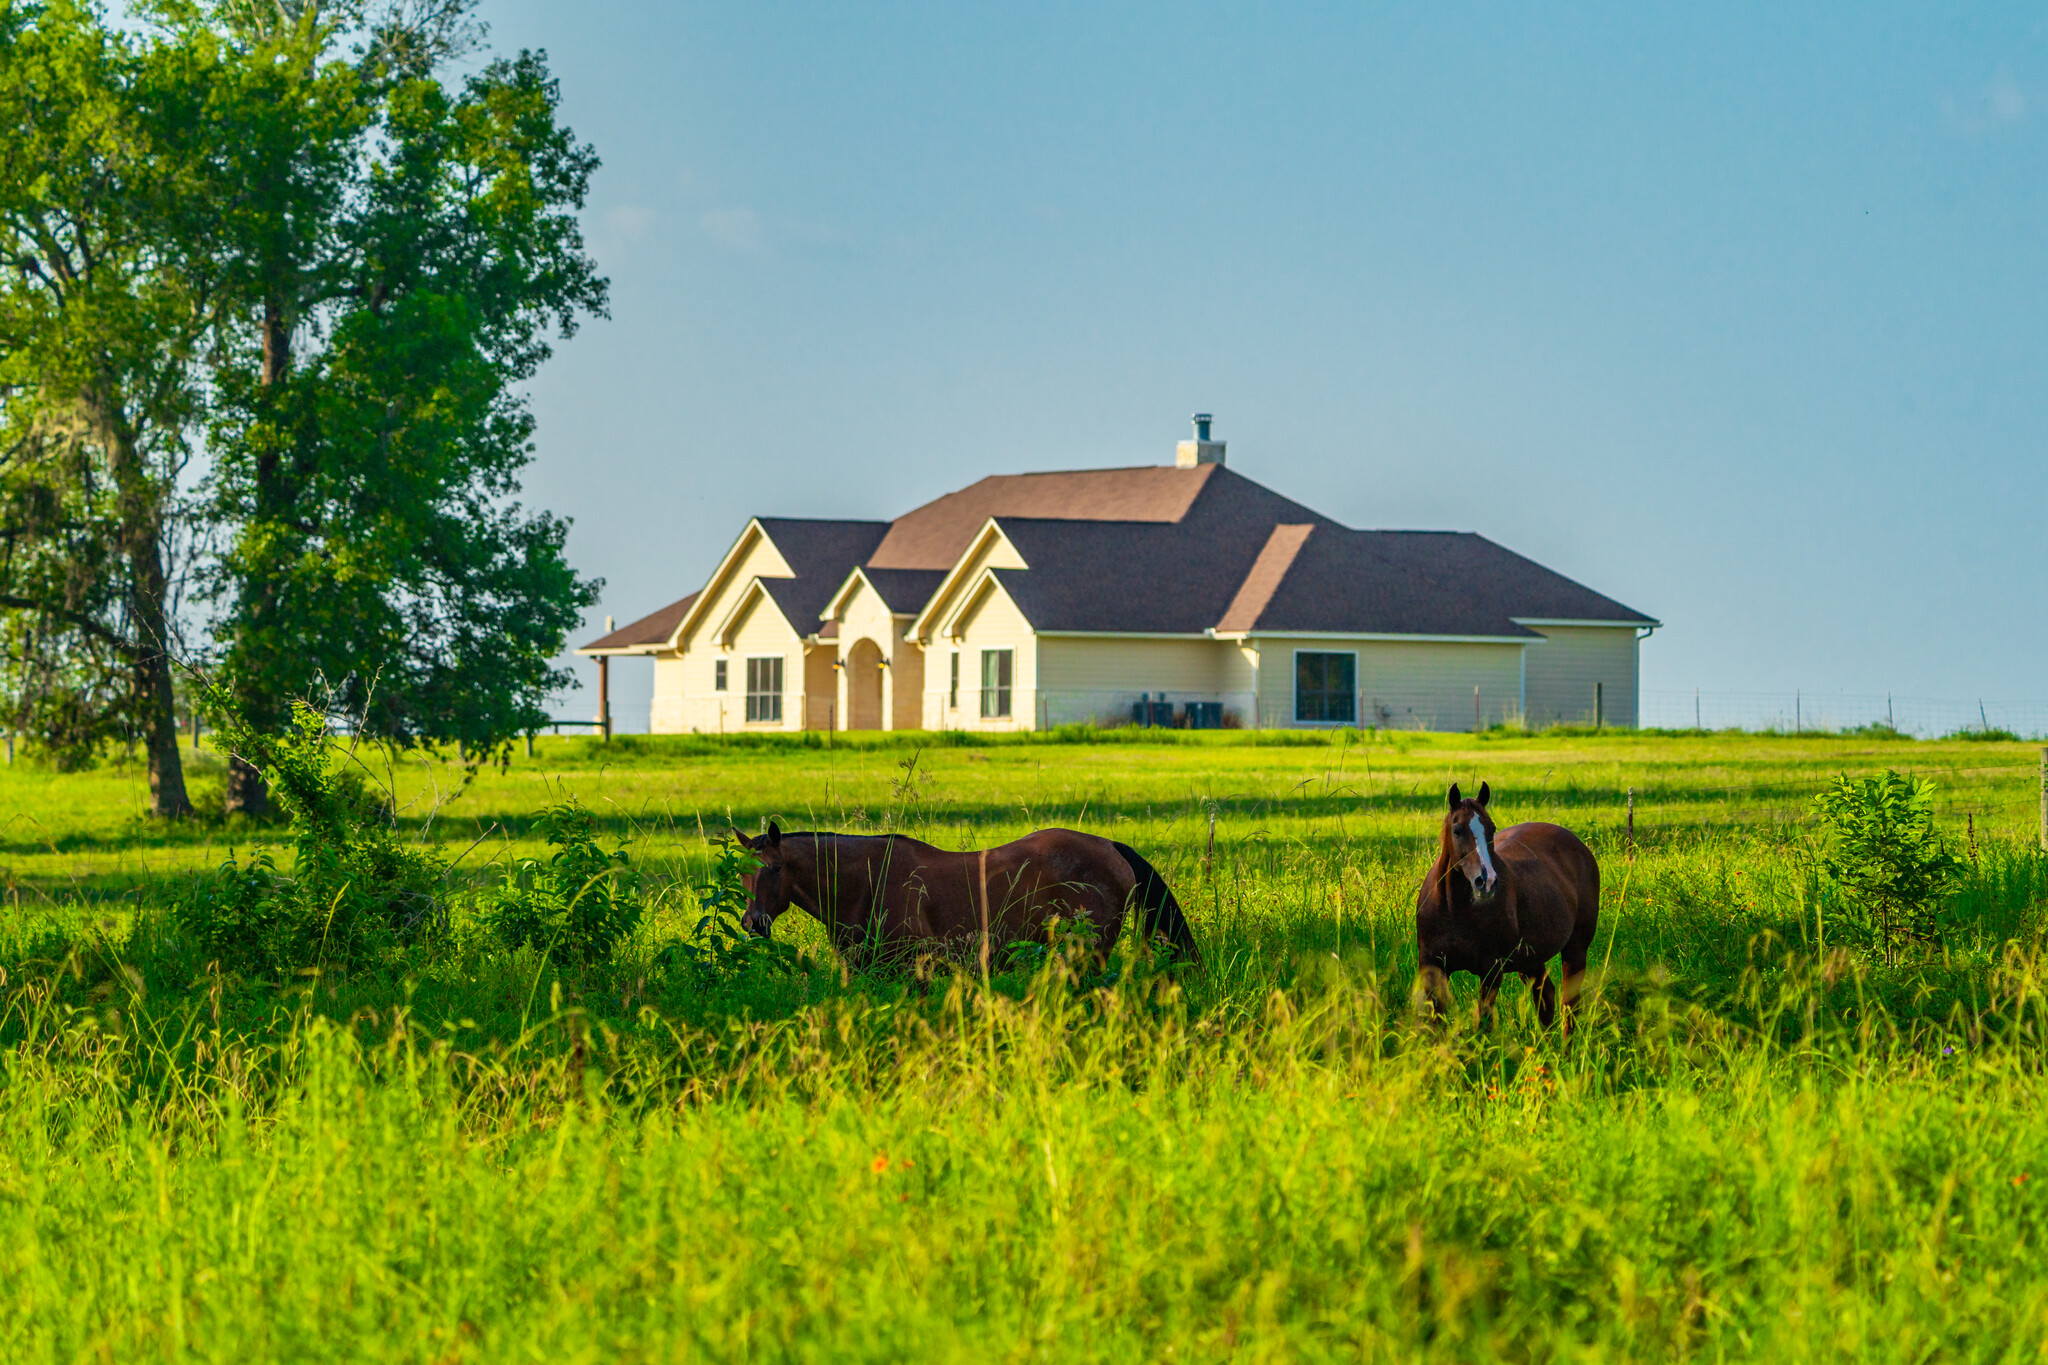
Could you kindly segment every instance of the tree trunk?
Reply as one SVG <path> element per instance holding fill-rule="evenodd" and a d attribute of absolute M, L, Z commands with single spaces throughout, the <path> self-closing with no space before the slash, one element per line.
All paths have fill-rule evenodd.
<path fill-rule="evenodd" d="M 262 333 L 262 366 L 259 380 L 266 390 L 273 390 L 288 376 L 291 365 L 291 322 L 280 290 L 274 289 L 265 300 Z M 263 817 L 272 811 L 266 783 L 259 770 L 230 755 L 225 801 L 225 811 Z M 259 515 L 273 514 L 282 496 L 279 452 L 273 449 L 265 451 L 257 461 L 255 496 Z M 262 685 L 247 677 L 237 677 L 231 681 L 246 722 L 262 726 L 271 720 L 272 698 L 252 696 L 248 688 Z M 261 625 L 269 624 L 271 590 L 265 585 L 255 585 L 261 600 L 248 606 L 252 617 Z"/>
<path fill-rule="evenodd" d="M 162 550 L 161 497 L 143 466 L 134 435 L 113 405 L 103 400 L 96 404 L 101 434 L 117 490 L 122 547 L 128 560 L 133 596 L 132 695 L 141 712 L 147 760 L 152 816 L 175 818 L 190 814 L 192 809 L 185 783 L 177 736 L 170 653 L 170 626 L 167 609 L 168 577 Z"/>
<path fill-rule="evenodd" d="M 226 788 L 225 809 L 231 813 L 237 812 L 251 816 L 263 816 L 269 814 L 271 808 L 266 784 L 259 770 L 237 757 L 230 755 Z"/>

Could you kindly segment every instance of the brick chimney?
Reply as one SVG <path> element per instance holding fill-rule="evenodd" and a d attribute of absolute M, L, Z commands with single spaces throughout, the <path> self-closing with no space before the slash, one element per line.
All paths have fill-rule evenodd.
<path fill-rule="evenodd" d="M 1179 441 L 1176 450 L 1176 465 L 1180 468 L 1192 468 L 1206 464 L 1225 464 L 1226 442 L 1211 439 L 1212 416 L 1207 413 L 1197 413 L 1192 418 L 1195 430 L 1195 439 Z"/>

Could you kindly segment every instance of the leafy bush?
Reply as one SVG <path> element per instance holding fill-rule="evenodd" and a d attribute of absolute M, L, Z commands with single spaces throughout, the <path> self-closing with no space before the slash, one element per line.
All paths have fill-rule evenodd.
<path fill-rule="evenodd" d="M 726 982 L 758 970 L 787 975 L 798 966 L 798 951 L 789 944 L 751 935 L 740 924 L 751 896 L 745 878 L 758 865 L 753 855 L 733 837 L 714 839 L 716 849 L 711 874 L 697 892 L 704 912 L 687 938 L 666 945 L 655 961 L 662 971 L 685 968 L 703 982 Z"/>
<path fill-rule="evenodd" d="M 1826 835 L 1819 866 L 1840 894 L 1838 920 L 1894 962 L 1909 944 L 1937 942 L 1941 909 L 1946 895 L 1963 870 L 1963 861 L 1948 849 L 1935 827 L 1933 810 L 1934 784 L 1890 770 L 1882 776 L 1860 779 L 1838 776 L 1814 801 Z"/>
<path fill-rule="evenodd" d="M 1943 738 L 1952 741 L 1993 742 L 2022 742 L 2022 736 L 2008 729 L 2000 727 L 1979 726 L 1981 727 L 1958 729 Z"/>
<path fill-rule="evenodd" d="M 479 899 L 480 916 L 507 948 L 531 947 L 556 961 L 590 964 L 606 960 L 641 922 L 642 906 L 640 878 L 623 844 L 608 853 L 596 843 L 593 814 L 573 798 L 545 809 L 538 828 L 556 852 L 545 862 L 524 858 L 506 871 L 502 883 Z"/>
<path fill-rule="evenodd" d="M 366 789 L 361 772 L 352 770 L 328 738 L 326 719 L 311 707 L 295 703 L 292 723 L 281 735 L 262 734 L 232 715 L 217 712 L 218 744 L 262 772 L 277 808 L 288 817 L 287 840 L 294 854 L 290 875 L 279 873 L 269 853 L 260 849 L 243 862 L 232 855 L 211 877 L 199 879 L 173 901 L 173 914 L 181 929 L 208 955 L 230 971 L 281 976 L 310 969 L 349 969 L 387 956 L 444 924 L 444 867 L 437 855 L 401 842 L 389 806 Z"/>

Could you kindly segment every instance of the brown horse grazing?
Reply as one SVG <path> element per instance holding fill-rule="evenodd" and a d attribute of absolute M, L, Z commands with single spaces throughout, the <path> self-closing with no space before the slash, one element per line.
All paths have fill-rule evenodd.
<path fill-rule="evenodd" d="M 857 966 L 876 956 L 899 956 L 927 944 L 978 956 L 984 970 L 1008 943 L 1037 939 L 1053 916 L 1091 922 L 1097 934 L 1097 954 L 1106 960 L 1134 903 L 1143 933 L 1163 938 L 1178 955 L 1193 962 L 1200 957 L 1183 911 L 1155 869 L 1126 844 L 1064 829 L 1045 829 L 998 848 L 952 853 L 908 836 L 784 832 L 772 823 L 764 835 L 751 840 L 735 831 L 738 840 L 761 860 L 742 927 L 763 938 L 792 903 L 823 922 L 837 949 Z"/>
<path fill-rule="evenodd" d="M 1450 786 L 1438 857 L 1426 876 L 1418 898 L 1417 927 L 1421 963 L 1419 989 L 1441 1020 L 1450 1012 L 1449 974 L 1465 970 L 1481 977 L 1480 1018 L 1489 1019 L 1504 974 L 1511 969 L 1529 981 L 1542 1025 L 1549 1026 L 1556 1014 L 1557 994 L 1546 969 L 1549 958 L 1561 954 L 1567 1032 L 1596 927 L 1599 902 L 1599 869 L 1594 855 L 1574 833 L 1554 824 L 1530 822 L 1497 831 L 1489 812 L 1490 788 L 1483 782 L 1476 800 L 1462 800 L 1457 784 Z"/>

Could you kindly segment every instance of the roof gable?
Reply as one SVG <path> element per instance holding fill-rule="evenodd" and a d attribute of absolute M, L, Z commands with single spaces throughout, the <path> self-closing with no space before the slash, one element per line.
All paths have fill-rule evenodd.
<path fill-rule="evenodd" d="M 805 634 L 851 569 L 874 548 L 888 528 L 888 523 L 787 518 L 754 518 L 678 625 L 678 636 L 694 633 L 719 602 L 727 600 L 743 569 L 752 568 L 752 574 L 794 627 L 799 622 Z"/>
<path fill-rule="evenodd" d="M 947 617 L 960 593 L 976 580 L 978 574 L 989 567 L 1026 568 L 1029 563 L 999 523 L 990 519 L 978 532 L 965 551 L 944 575 L 938 588 L 932 592 L 906 631 L 906 637 L 921 641 L 930 639 L 940 622 Z"/>

